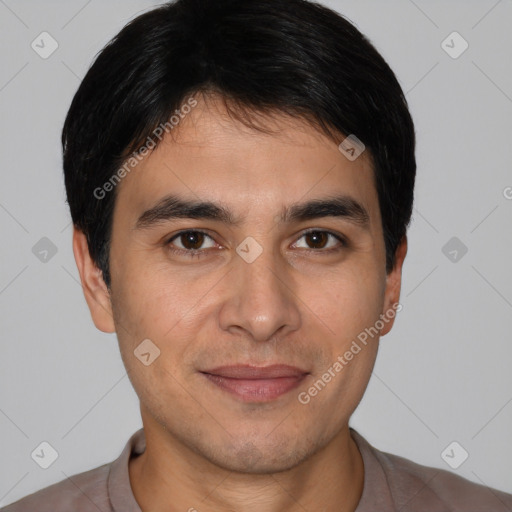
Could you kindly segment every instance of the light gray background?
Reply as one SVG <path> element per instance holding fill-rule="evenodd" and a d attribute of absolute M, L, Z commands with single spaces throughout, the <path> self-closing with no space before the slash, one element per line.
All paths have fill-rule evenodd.
<path fill-rule="evenodd" d="M 512 141 L 512 31 L 512 1 L 332 0 L 325 3 L 347 16 L 372 40 L 396 72 L 409 101 L 418 134 L 416 202 L 403 278 L 402 310 L 391 333 L 383 338 L 374 376 L 351 424 L 376 446 L 424 464 L 449 469 L 440 453 L 455 439 L 470 455 L 455 473 L 512 493 L 512 346 L 511 342 L 512 284 L 512 199 Z M 0 227 L 2 232 L 0 283 L 1 350 L 0 357 L 0 420 L 1 442 L 0 505 L 4 505 L 38 489 L 117 458 L 129 436 L 141 426 L 138 401 L 126 375 L 114 335 L 103 334 L 94 328 L 80 287 L 71 248 L 71 225 L 64 197 L 59 135 L 70 101 L 95 54 L 128 20 L 157 3 L 143 0 L 0 1 L 0 44 L 3 62 L 0 69 L 1 149 Z M 44 440 L 58 450 L 58 460 L 46 471 L 37 466 L 29 454 Z M 441 42 L 455 30 L 470 44 L 468 50 L 455 60 L 442 49 Z M 48 31 L 60 46 L 46 61 L 30 45 L 42 31 Z M 44 264 L 32 253 L 32 246 L 46 236 L 57 246 L 57 253 Z M 441 250 L 454 235 L 468 248 L 468 253 L 454 263 Z"/>

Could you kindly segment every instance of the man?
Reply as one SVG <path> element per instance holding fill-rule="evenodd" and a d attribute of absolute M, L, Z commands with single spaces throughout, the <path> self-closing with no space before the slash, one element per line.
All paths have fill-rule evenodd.
<path fill-rule="evenodd" d="M 6 512 L 113 511 L 117 512 L 224 511 L 464 511 L 512 511 L 512 496 L 470 482 L 458 476 L 376 450 L 348 424 L 367 386 L 377 354 L 379 337 L 389 333 L 400 305 L 401 270 L 407 249 L 406 231 L 411 216 L 415 175 L 414 129 L 402 91 L 392 71 L 370 43 L 348 22 L 325 7 L 301 0 L 180 0 L 137 17 L 103 50 L 81 84 L 68 113 L 63 132 L 64 169 L 67 193 L 74 225 L 73 247 L 84 291 L 95 325 L 104 332 L 116 332 L 124 364 L 140 401 L 143 428 L 132 436 L 118 460 L 48 487 L 5 508 Z"/>

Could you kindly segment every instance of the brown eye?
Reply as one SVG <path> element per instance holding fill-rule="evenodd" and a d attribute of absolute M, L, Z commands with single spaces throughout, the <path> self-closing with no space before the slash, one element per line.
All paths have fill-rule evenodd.
<path fill-rule="evenodd" d="M 293 246 L 303 249 L 316 250 L 319 252 L 327 252 L 331 250 L 337 250 L 348 246 L 342 235 L 337 235 L 328 231 L 322 230 L 310 230 L 312 231 L 305 232 Z"/>
<path fill-rule="evenodd" d="M 168 243 L 182 251 L 189 251 L 191 252 L 211 248 L 215 246 L 213 239 L 208 235 L 200 231 L 191 231 L 184 231 L 174 236 Z"/>
<path fill-rule="evenodd" d="M 304 235 L 306 239 L 308 244 L 310 248 L 319 249 L 324 248 L 327 243 L 329 239 L 329 234 L 323 231 L 313 231 Z"/>
<path fill-rule="evenodd" d="M 180 239 L 182 244 L 185 249 L 189 249 L 194 250 L 200 249 L 204 241 L 204 234 L 199 232 L 187 232 L 180 235 Z"/>

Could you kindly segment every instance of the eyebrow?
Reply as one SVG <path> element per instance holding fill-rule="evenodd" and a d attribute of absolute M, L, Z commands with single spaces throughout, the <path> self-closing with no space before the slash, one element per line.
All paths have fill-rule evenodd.
<path fill-rule="evenodd" d="M 241 225 L 243 219 L 235 217 L 229 209 L 222 205 L 208 201 L 192 200 L 185 199 L 175 195 L 168 195 L 161 199 L 157 204 L 143 212 L 136 222 L 135 229 L 147 229 L 164 222 L 175 219 L 191 219 L 216 221 L 233 226 Z M 298 222 L 326 217 L 333 217 L 342 218 L 364 229 L 369 229 L 370 223 L 370 217 L 365 207 L 353 197 L 346 195 L 341 195 L 323 199 L 316 199 L 303 203 L 296 203 L 283 208 L 279 221 L 286 223 Z"/>

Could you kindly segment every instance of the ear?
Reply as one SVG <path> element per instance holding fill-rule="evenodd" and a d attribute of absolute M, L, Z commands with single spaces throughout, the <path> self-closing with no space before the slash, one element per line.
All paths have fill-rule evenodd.
<path fill-rule="evenodd" d="M 379 335 L 383 336 L 390 331 L 394 323 L 396 312 L 400 310 L 402 306 L 398 306 L 400 296 L 402 267 L 407 251 L 407 237 L 404 235 L 395 253 L 395 265 L 391 272 L 387 275 L 384 302 L 384 307 L 382 313 L 384 316 L 384 326 Z"/>
<path fill-rule="evenodd" d="M 80 277 L 84 295 L 90 311 L 95 326 L 100 330 L 107 333 L 115 332 L 115 325 L 113 319 L 112 309 L 109 291 L 103 279 L 102 272 L 96 265 L 90 256 L 87 239 L 84 233 L 76 228 L 73 229 L 73 250 Z"/>

